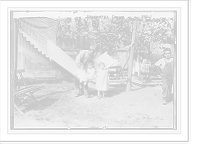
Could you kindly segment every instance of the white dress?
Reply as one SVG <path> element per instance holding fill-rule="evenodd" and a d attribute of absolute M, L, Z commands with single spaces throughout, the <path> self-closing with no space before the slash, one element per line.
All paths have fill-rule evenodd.
<path fill-rule="evenodd" d="M 105 70 L 99 69 L 97 71 L 96 85 L 96 89 L 99 91 L 107 91 L 108 89 L 108 69 Z"/>

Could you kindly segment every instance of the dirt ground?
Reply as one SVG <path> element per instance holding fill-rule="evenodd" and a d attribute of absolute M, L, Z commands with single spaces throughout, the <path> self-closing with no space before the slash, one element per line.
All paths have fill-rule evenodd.
<path fill-rule="evenodd" d="M 80 127 L 89 128 L 101 128 L 105 127 L 109 128 L 113 127 L 128 128 L 128 127 L 133 128 L 173 128 L 173 102 L 169 103 L 166 105 L 162 105 L 162 94 L 161 86 L 157 86 L 149 87 L 142 88 L 138 86 L 134 86 L 130 92 L 125 92 L 125 86 L 120 86 L 112 87 L 107 93 L 107 97 L 104 99 L 97 99 L 97 92 L 93 89 L 91 89 L 91 98 L 86 98 L 83 96 L 76 98 L 75 95 L 76 92 L 72 83 L 68 83 L 67 81 L 61 81 L 57 82 L 45 84 L 44 89 L 43 89 L 34 94 L 38 100 L 37 102 L 34 102 L 29 99 L 26 99 L 22 102 L 16 102 L 16 105 L 26 114 L 21 114 L 15 110 L 14 123 L 14 127 L 18 128 L 31 127 L 59 127 L 82 128 Z"/>

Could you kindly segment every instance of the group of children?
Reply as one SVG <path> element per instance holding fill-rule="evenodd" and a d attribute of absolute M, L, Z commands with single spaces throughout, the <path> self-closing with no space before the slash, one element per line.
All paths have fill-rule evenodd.
<path fill-rule="evenodd" d="M 84 92 L 86 97 L 90 97 L 88 90 L 88 83 L 91 82 L 95 82 L 96 84 L 96 89 L 98 92 L 98 98 L 105 98 L 105 93 L 108 89 L 108 69 L 104 63 L 100 62 L 101 63 L 98 63 L 96 67 L 93 63 L 81 64 L 80 65 L 77 71 L 76 70 L 76 75 L 79 80 L 79 92 L 78 96 L 82 95 Z"/>
<path fill-rule="evenodd" d="M 108 82 L 109 78 L 109 75 L 108 70 L 109 66 L 102 62 L 103 61 L 99 62 L 96 65 L 92 63 L 86 65 L 88 66 L 86 68 L 83 64 L 83 66 L 79 68 L 76 72 L 76 76 L 79 78 L 80 84 L 86 85 L 87 83 L 92 81 L 96 82 L 97 96 L 98 98 L 102 98 L 101 97 L 105 98 L 105 90 L 106 92 L 109 88 Z M 163 104 L 167 104 L 169 101 L 172 88 L 173 80 L 173 75 L 174 61 L 173 57 L 169 57 L 171 56 L 171 50 L 169 49 L 164 49 L 163 58 L 159 59 L 155 64 L 155 66 L 159 67 L 161 72 L 163 93 L 163 100 L 164 100 Z"/>

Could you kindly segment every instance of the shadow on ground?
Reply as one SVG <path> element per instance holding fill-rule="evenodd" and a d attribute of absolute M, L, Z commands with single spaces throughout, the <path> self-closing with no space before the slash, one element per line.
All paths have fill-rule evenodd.
<path fill-rule="evenodd" d="M 35 102 L 36 101 L 33 101 L 27 104 L 29 105 L 26 105 L 26 109 L 25 107 L 22 111 L 25 113 L 32 110 L 43 110 L 49 107 L 53 104 L 58 100 L 57 98 L 47 97 L 45 98 L 44 98 Z"/>

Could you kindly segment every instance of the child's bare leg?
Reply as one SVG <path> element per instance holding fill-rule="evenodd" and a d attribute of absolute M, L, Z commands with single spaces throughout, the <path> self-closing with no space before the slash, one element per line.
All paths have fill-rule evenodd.
<path fill-rule="evenodd" d="M 81 94 L 82 96 L 82 91 L 81 82 L 77 79 L 75 79 L 75 86 L 78 91 L 78 93 L 74 96 L 79 97 Z"/>
<path fill-rule="evenodd" d="M 84 82 L 81 81 L 80 84 L 80 90 L 81 88 L 80 92 L 81 90 L 81 95 L 84 94 Z"/>
<path fill-rule="evenodd" d="M 105 98 L 105 91 L 102 91 L 102 97 Z"/>
<path fill-rule="evenodd" d="M 84 94 L 88 99 L 89 97 L 88 85 L 87 82 L 84 82 Z"/>
<path fill-rule="evenodd" d="M 96 97 L 100 98 L 101 97 L 100 92 L 99 90 L 98 92 L 98 96 Z"/>

